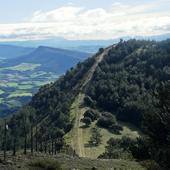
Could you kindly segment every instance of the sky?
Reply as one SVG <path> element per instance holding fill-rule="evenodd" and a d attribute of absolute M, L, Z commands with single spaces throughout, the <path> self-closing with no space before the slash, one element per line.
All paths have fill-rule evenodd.
<path fill-rule="evenodd" d="M 74 40 L 104 40 L 117 38 L 127 36 L 146 36 L 170 33 L 170 0 L 94 0 L 11 0 L 0 0 L 0 41 L 23 40 L 30 40 L 51 38 L 58 37 Z"/>

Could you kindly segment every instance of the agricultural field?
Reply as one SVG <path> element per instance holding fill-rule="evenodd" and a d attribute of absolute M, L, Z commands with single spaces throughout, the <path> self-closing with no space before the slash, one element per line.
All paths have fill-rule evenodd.
<path fill-rule="evenodd" d="M 53 72 L 48 72 L 35 69 L 41 66 L 39 65 L 41 64 L 27 63 L 22 63 L 16 66 L 0 68 L 0 116 L 4 116 L 8 114 L 10 114 L 15 111 L 21 106 L 26 103 L 31 99 L 32 95 L 38 91 L 39 87 L 43 85 L 53 81 L 57 79 L 59 75 Z"/>

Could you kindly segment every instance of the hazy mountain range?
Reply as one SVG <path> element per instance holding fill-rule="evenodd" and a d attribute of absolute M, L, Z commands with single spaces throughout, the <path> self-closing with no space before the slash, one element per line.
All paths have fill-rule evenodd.
<path fill-rule="evenodd" d="M 106 47 L 115 43 L 119 42 L 120 38 L 115 39 L 103 40 L 67 40 L 63 38 L 57 37 L 53 37 L 50 39 L 36 40 L 22 41 L 4 42 L 0 42 L 0 46 L 1 44 L 14 45 L 23 47 L 27 47 L 36 48 L 41 45 L 42 46 L 48 46 L 57 48 L 68 49 L 79 51 L 82 51 L 90 53 L 96 53 L 100 47 Z M 135 39 L 142 40 L 150 40 L 161 41 L 170 38 L 170 32 L 169 34 L 165 34 L 152 36 L 135 36 L 131 37 L 131 36 L 122 37 L 123 40 Z M 28 50 L 27 48 L 26 50 Z"/>
<path fill-rule="evenodd" d="M 30 53 L 35 49 L 30 47 L 26 47 L 11 45 L 7 45 L 1 44 L 0 47 L 0 59 L 4 59 L 13 58 L 23 55 L 25 55 Z"/>

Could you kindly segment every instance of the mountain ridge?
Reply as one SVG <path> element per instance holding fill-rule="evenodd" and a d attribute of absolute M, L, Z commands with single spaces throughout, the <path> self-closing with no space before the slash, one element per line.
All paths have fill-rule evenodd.
<path fill-rule="evenodd" d="M 35 132 L 35 137 L 39 145 L 39 151 L 46 152 L 49 145 L 49 153 L 54 154 L 54 144 L 57 144 L 57 148 L 59 152 L 63 152 L 73 156 L 88 157 L 101 159 L 132 160 L 142 161 L 145 166 L 156 167 L 162 166 L 169 167 L 167 158 L 169 143 L 169 130 L 169 119 L 164 119 L 167 124 L 162 124 L 161 118 L 164 116 L 164 102 L 169 110 L 169 88 L 168 84 L 170 79 L 170 40 L 159 42 L 134 40 L 121 41 L 112 48 L 106 49 L 101 48 L 96 54 L 82 62 L 78 63 L 75 67 L 69 70 L 56 81 L 41 87 L 37 93 L 33 96 L 31 101 L 13 116 L 13 120 L 18 121 L 18 125 L 20 130 L 23 119 L 28 121 L 28 127 L 33 126 L 33 132 Z M 24 141 L 23 131 L 20 138 Z M 169 113 L 166 109 L 165 116 Z M 164 94 L 167 94 L 167 99 L 165 98 Z M 163 154 L 165 159 L 161 160 Z M 161 91 L 168 89 L 167 92 Z M 12 123 L 10 119 L 8 124 Z M 33 113 L 35 115 L 30 118 Z"/>
<path fill-rule="evenodd" d="M 13 45 L 10 45 L 0 44 L 0 59 L 6 59 L 18 57 L 22 55 L 25 55 L 32 52 L 35 48 L 29 47 L 25 47 Z"/>

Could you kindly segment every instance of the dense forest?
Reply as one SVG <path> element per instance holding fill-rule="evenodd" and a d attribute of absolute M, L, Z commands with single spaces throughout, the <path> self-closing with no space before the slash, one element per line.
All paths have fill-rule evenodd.
<path fill-rule="evenodd" d="M 78 63 L 76 67 L 71 69 L 65 73 L 65 75 L 60 77 L 56 82 L 48 84 L 40 88 L 38 93 L 33 96 L 32 101 L 28 104 L 22 107 L 19 111 L 12 115 L 6 118 L 6 125 L 8 125 L 8 132 L 6 137 L 6 146 L 4 144 L 4 135 L 1 136 L 0 144 L 1 144 L 3 150 L 5 146 L 7 150 L 13 150 L 13 155 L 15 155 L 17 150 L 24 147 L 24 153 L 26 153 L 28 147 L 29 149 L 34 141 L 36 149 L 34 150 L 38 150 L 42 151 L 42 148 L 46 148 L 47 153 L 47 145 L 52 142 L 52 139 L 55 139 L 55 142 L 58 141 L 60 148 L 63 144 L 62 138 L 72 127 L 74 122 L 70 122 L 69 115 L 69 109 L 72 103 L 72 102 L 76 95 L 78 93 L 82 83 L 82 80 L 87 71 L 93 64 L 95 60 L 95 56 L 82 63 Z M 0 131 L 4 134 L 5 128 L 3 119 L 0 123 Z"/>
<path fill-rule="evenodd" d="M 110 50 L 108 54 L 100 64 L 96 70 L 95 74 L 86 93 L 91 98 L 91 102 L 94 103 L 94 107 L 96 107 L 114 114 L 118 120 L 129 122 L 139 127 L 148 137 L 140 140 L 133 145 L 139 146 L 134 150 L 135 146 L 131 147 L 132 152 L 137 158 L 144 159 L 153 159 L 159 162 L 163 165 L 170 167 L 169 163 L 170 153 L 169 131 L 170 117 L 170 40 L 159 42 L 129 40 L 126 42 L 121 42 L 114 48 Z"/>
<path fill-rule="evenodd" d="M 132 123 L 138 126 L 141 126 L 142 121 L 142 114 L 150 108 L 156 101 L 156 96 L 154 95 L 157 91 L 160 85 L 170 80 L 170 41 L 167 41 L 159 43 L 154 42 L 140 41 L 131 40 L 127 42 L 119 43 L 116 47 L 109 51 L 109 53 L 104 59 L 99 66 L 96 71 L 87 93 L 96 103 L 98 107 L 111 112 L 116 115 L 119 120 L 127 121 Z"/>
<path fill-rule="evenodd" d="M 111 114 L 106 113 L 101 116 L 94 116 L 95 112 L 85 113 L 92 119 L 98 119 L 98 126 L 103 126 L 108 129 L 113 127 L 112 125 L 114 121 L 112 116 L 115 116 L 117 120 L 129 122 L 133 124 L 142 130 L 145 136 L 134 141 L 127 139 L 118 140 L 110 139 L 106 148 L 106 152 L 100 157 L 105 158 L 113 158 L 114 152 L 112 147 L 118 145 L 122 146 L 123 152 L 128 150 L 137 160 L 154 160 L 166 169 L 170 168 L 170 120 L 170 40 L 160 42 L 131 40 L 124 42 L 122 39 L 115 47 L 110 49 L 108 53 L 96 69 L 93 77 L 86 88 L 82 89 L 82 84 L 87 72 L 94 63 L 97 55 L 105 51 L 101 48 L 98 53 L 84 62 L 78 64 L 75 68 L 71 68 L 65 75 L 61 77 L 55 82 L 41 87 L 38 93 L 33 97 L 31 102 L 22 108 L 14 115 L 7 119 L 9 127 L 9 131 L 6 143 L 2 142 L 2 149 L 7 148 L 6 150 L 13 149 L 13 155 L 18 148 L 23 148 L 26 154 L 26 148 L 30 148 L 33 152 L 33 141 L 35 140 L 36 145 L 36 150 L 43 150 L 47 153 L 47 147 L 50 143 L 51 148 L 50 152 L 55 152 L 60 149 L 64 145 L 63 136 L 72 129 L 74 122 L 71 120 L 69 111 L 72 103 L 79 91 L 84 91 L 86 95 L 86 99 L 85 103 L 93 109 L 98 109 L 105 112 L 110 112 Z M 4 131 L 2 124 L 1 131 Z"/>

